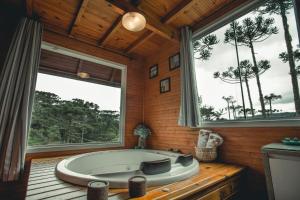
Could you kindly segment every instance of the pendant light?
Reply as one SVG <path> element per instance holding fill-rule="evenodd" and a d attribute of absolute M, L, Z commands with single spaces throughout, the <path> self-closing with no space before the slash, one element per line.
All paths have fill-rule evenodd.
<path fill-rule="evenodd" d="M 122 25 L 128 30 L 133 32 L 137 32 L 142 30 L 144 29 L 146 25 L 146 21 L 145 17 L 141 14 L 137 12 L 128 12 L 124 14 L 122 18 Z"/>

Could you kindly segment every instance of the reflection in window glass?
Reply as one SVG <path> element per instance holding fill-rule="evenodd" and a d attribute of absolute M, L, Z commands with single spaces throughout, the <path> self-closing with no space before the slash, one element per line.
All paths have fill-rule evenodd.
<path fill-rule="evenodd" d="M 289 0 L 280 1 L 274 0 L 268 2 L 260 7 L 194 42 L 197 83 L 202 117 L 204 121 L 252 120 L 279 119 L 296 118 L 300 113 L 300 107 L 299 88 L 298 84 L 300 75 L 300 51 L 297 47 L 298 42 L 296 22 L 293 7 L 293 2 Z"/>

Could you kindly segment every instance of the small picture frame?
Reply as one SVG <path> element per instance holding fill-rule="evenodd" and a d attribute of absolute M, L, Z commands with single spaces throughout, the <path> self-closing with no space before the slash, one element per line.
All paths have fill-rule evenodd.
<path fill-rule="evenodd" d="M 170 80 L 171 80 L 169 76 L 168 78 L 167 78 L 160 80 L 160 93 L 164 93 L 172 91 L 171 90 L 171 85 Z"/>
<path fill-rule="evenodd" d="M 176 69 L 180 67 L 180 54 L 179 52 L 177 53 L 176 54 L 169 57 L 169 69 L 170 71 Z"/>
<path fill-rule="evenodd" d="M 158 65 L 157 64 L 152 66 L 149 68 L 149 78 L 151 79 L 158 76 Z"/>

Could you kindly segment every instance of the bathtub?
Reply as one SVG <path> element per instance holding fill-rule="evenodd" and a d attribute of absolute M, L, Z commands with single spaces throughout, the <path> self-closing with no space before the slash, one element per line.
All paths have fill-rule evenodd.
<path fill-rule="evenodd" d="M 88 182 L 94 180 L 104 180 L 110 182 L 110 188 L 126 188 L 128 180 L 131 176 L 141 175 L 146 177 L 148 186 L 156 186 L 168 184 L 177 181 L 181 181 L 199 173 L 199 162 L 193 158 L 188 166 L 184 166 L 180 163 L 176 163 L 177 158 L 183 154 L 180 154 L 166 151 L 150 150 L 113 150 L 111 151 L 106 151 L 83 154 L 71 157 L 63 160 L 57 164 L 55 172 L 58 178 L 71 183 L 84 186 L 87 186 Z M 146 175 L 139 169 L 142 162 L 162 160 L 163 159 L 167 159 L 171 161 L 171 170 L 163 173 L 151 175 Z"/>

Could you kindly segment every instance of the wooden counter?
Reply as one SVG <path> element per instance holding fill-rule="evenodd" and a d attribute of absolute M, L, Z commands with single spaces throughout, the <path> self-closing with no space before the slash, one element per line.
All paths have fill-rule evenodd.
<path fill-rule="evenodd" d="M 242 167 L 224 164 L 212 163 L 200 163 L 200 173 L 197 175 L 187 180 L 155 188 L 148 188 L 147 195 L 141 198 L 136 198 L 136 200 L 169 199 L 186 199 L 190 200 L 194 199 L 203 200 L 216 200 L 231 199 L 239 193 L 241 182 L 241 176 L 243 169 Z M 66 157 L 56 157 L 58 158 L 38 159 L 32 160 L 27 190 L 26 199 L 28 200 L 45 199 L 51 199 L 55 200 L 64 199 L 86 200 L 86 188 L 70 184 L 60 180 L 55 176 L 54 172 L 56 164 Z M 126 189 L 111 189 L 109 196 L 109 200 L 122 200 L 129 199 L 128 194 Z"/>

